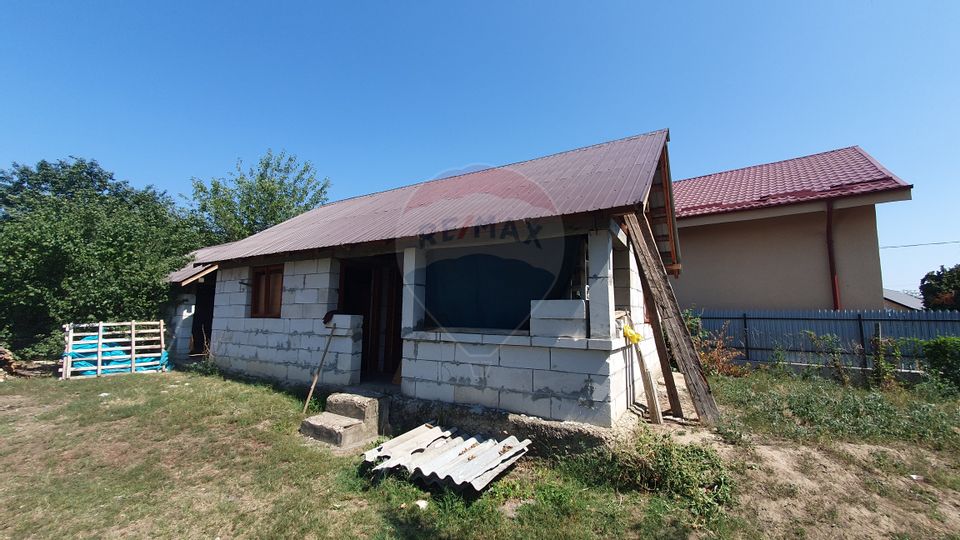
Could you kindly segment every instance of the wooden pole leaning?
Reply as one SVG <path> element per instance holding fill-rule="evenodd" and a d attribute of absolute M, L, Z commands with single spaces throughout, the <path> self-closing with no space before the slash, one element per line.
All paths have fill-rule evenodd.
<path fill-rule="evenodd" d="M 305 402 L 302 414 L 306 414 L 308 408 L 317 383 L 322 371 L 329 348 L 336 328 L 335 322 L 330 328 L 330 332 L 323 351 L 319 365 L 313 376 L 311 385 L 307 396 Z"/>

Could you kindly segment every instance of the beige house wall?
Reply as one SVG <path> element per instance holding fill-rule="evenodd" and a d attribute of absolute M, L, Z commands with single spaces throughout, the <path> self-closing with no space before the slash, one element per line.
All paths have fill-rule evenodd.
<path fill-rule="evenodd" d="M 687 226 L 680 222 L 680 243 L 683 255 L 683 270 L 679 279 L 671 280 L 682 307 L 729 309 L 833 309 L 826 239 L 826 210 L 822 211 L 743 221 Z M 847 309 L 883 309 L 883 295 L 875 207 L 867 205 L 834 210 L 834 242 L 842 308 Z"/>

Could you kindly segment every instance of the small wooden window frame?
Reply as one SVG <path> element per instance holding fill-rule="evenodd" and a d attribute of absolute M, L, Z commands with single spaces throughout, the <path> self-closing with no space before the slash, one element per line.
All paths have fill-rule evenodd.
<path fill-rule="evenodd" d="M 282 305 L 283 275 L 283 265 L 274 265 L 254 267 L 251 273 L 251 301 L 250 318 L 280 318 Z"/>

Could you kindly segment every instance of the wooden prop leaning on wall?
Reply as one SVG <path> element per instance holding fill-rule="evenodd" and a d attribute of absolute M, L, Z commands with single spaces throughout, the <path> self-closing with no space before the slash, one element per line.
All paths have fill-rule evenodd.
<path fill-rule="evenodd" d="M 701 422 L 708 424 L 716 423 L 719 419 L 720 413 L 709 385 L 704 375 L 700 360 L 684 321 L 661 259 L 652 232 L 646 218 L 635 214 L 625 214 L 624 220 L 629 238 L 639 265 L 641 282 L 645 291 L 649 291 L 653 302 L 651 313 L 651 321 L 658 320 L 659 324 L 654 324 L 654 334 L 660 333 L 657 326 L 661 326 L 669 343 L 671 351 L 678 366 L 683 374 L 695 408 Z M 665 367 L 665 380 L 670 372 Z M 671 407 L 675 406 L 671 395 Z"/>

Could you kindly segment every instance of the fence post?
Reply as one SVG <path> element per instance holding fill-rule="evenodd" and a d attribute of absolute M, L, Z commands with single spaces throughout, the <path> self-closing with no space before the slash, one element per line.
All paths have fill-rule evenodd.
<path fill-rule="evenodd" d="M 750 360 L 749 330 L 748 329 L 748 316 L 745 311 L 742 315 L 742 320 L 744 336 L 744 352 L 746 360 Z"/>
<path fill-rule="evenodd" d="M 136 352 L 137 348 L 136 341 L 136 320 L 130 322 L 130 337 L 131 341 L 130 346 L 130 372 L 135 374 L 136 370 Z"/>
<path fill-rule="evenodd" d="M 857 314 L 859 336 L 861 348 L 861 369 L 866 370 L 867 368 L 867 345 L 865 339 L 865 335 L 863 317 L 862 312 Z"/>
<path fill-rule="evenodd" d="M 102 373 L 103 341 L 103 322 L 98 322 L 97 339 L 96 376 L 100 377 Z"/>
<path fill-rule="evenodd" d="M 64 379 L 69 379 L 70 377 L 72 366 L 72 360 L 70 354 L 72 352 L 73 334 L 74 334 L 73 323 L 69 323 L 66 327 L 66 343 L 67 341 L 66 353 L 63 360 L 63 370 L 61 378 Z"/>

